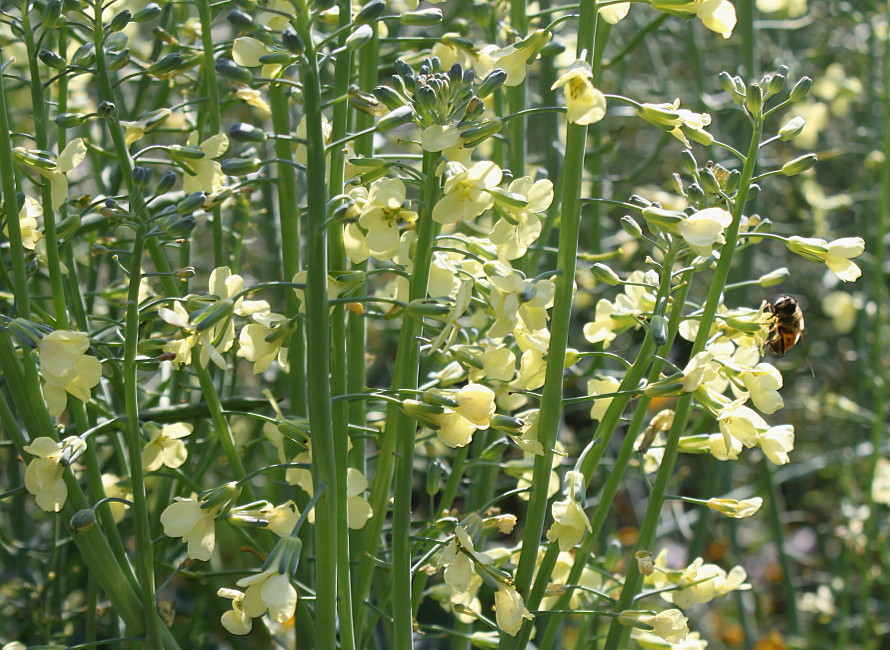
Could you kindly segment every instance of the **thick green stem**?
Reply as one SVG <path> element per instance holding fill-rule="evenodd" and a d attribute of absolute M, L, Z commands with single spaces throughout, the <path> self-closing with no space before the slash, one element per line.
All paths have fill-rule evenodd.
<path fill-rule="evenodd" d="M 312 47 L 306 47 L 302 75 L 307 131 L 307 234 L 306 339 L 314 343 L 307 348 L 308 406 L 312 446 L 312 470 L 315 489 L 326 488 L 316 505 L 315 541 L 316 545 L 316 637 L 318 648 L 336 648 L 338 564 L 337 559 L 337 504 L 339 499 L 334 434 L 332 420 L 330 369 L 330 321 L 327 290 L 328 282 L 327 201 L 325 141 L 322 126 L 322 103 L 318 55 Z M 298 17 L 307 45 L 312 43 L 305 14 Z"/>

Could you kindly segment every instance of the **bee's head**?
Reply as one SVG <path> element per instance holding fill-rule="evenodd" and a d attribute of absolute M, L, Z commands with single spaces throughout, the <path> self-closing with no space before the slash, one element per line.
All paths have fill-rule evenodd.
<path fill-rule="evenodd" d="M 791 315 L 797 310 L 798 306 L 796 299 L 788 295 L 782 295 L 777 298 L 772 305 L 775 313 L 783 315 Z"/>

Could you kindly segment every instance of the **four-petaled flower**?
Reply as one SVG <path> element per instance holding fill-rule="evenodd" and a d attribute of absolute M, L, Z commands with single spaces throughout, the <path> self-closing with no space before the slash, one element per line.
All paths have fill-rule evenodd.
<path fill-rule="evenodd" d="M 91 345 L 86 333 L 63 330 L 56 330 L 43 337 L 37 344 L 40 360 L 40 373 L 44 380 L 43 391 L 49 413 L 57 417 L 63 413 L 67 404 L 67 393 L 84 402 L 89 402 L 91 395 L 91 389 L 99 383 L 102 373 L 102 365 L 98 358 L 85 354 Z"/>
<path fill-rule="evenodd" d="M 592 70 L 589 64 L 583 61 L 576 61 L 552 84 L 551 91 L 565 86 L 567 117 L 570 124 L 587 125 L 595 123 L 603 119 L 606 113 L 606 99 L 604 94 L 594 87 Z"/>

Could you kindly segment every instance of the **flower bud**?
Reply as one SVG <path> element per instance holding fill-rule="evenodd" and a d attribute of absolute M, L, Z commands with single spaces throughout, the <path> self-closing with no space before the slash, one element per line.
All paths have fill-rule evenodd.
<path fill-rule="evenodd" d="M 484 120 L 475 126 L 460 133 L 461 138 L 465 140 L 466 146 L 471 147 L 500 132 L 503 126 L 503 122 L 500 118 L 495 117 Z"/>
<path fill-rule="evenodd" d="M 724 184 L 724 192 L 730 195 L 734 194 L 740 188 L 741 174 L 740 170 L 734 169 L 728 175 Z"/>
<path fill-rule="evenodd" d="M 148 186 L 151 181 L 153 171 L 149 168 L 139 166 L 135 166 L 130 174 L 135 188 L 141 190 Z"/>
<path fill-rule="evenodd" d="M 775 94 L 781 91 L 784 86 L 786 81 L 786 77 L 782 74 L 777 74 L 771 78 L 767 86 L 770 93 Z"/>
<path fill-rule="evenodd" d="M 135 12 L 132 17 L 133 22 L 140 23 L 144 23 L 159 17 L 161 13 L 161 9 L 160 5 L 154 2 L 152 2 L 147 4 Z"/>
<path fill-rule="evenodd" d="M 38 55 L 39 60 L 49 67 L 56 70 L 64 70 L 67 65 L 67 61 L 57 53 L 45 49 L 41 49 Z"/>
<path fill-rule="evenodd" d="M 186 237 L 197 225 L 196 219 L 192 216 L 187 216 L 173 222 L 165 228 L 166 234 L 173 238 L 178 239 Z"/>
<path fill-rule="evenodd" d="M 620 219 L 621 228 L 631 236 L 636 239 L 640 239 L 643 235 L 642 229 L 633 217 L 626 215 Z"/>
<path fill-rule="evenodd" d="M 390 87 L 381 85 L 376 87 L 372 92 L 376 98 L 390 110 L 395 110 L 405 105 L 403 98 L 394 90 Z"/>
<path fill-rule="evenodd" d="M 199 209 L 203 206 L 206 199 L 206 194 L 201 191 L 190 194 L 176 205 L 176 211 L 182 215 L 187 215 Z"/>
<path fill-rule="evenodd" d="M 215 66 L 215 71 L 221 76 L 237 83 L 247 84 L 254 80 L 252 73 L 247 69 L 237 65 L 234 61 L 223 57 L 216 59 Z"/>
<path fill-rule="evenodd" d="M 675 230 L 686 218 L 685 212 L 673 211 L 650 206 L 642 210 L 642 214 L 647 223 L 669 231 Z"/>
<path fill-rule="evenodd" d="M 155 76 L 160 76 L 168 73 L 180 67 L 183 62 L 183 57 L 178 51 L 164 56 L 149 67 L 146 72 L 150 75 Z"/>
<path fill-rule="evenodd" d="M 441 318 L 446 317 L 450 312 L 452 308 L 448 305 L 444 305 L 433 299 L 417 299 L 409 302 L 406 308 L 406 312 L 417 318 L 429 317 L 436 318 Z"/>
<path fill-rule="evenodd" d="M 361 25 L 346 38 L 345 47 L 350 51 L 357 51 L 363 47 L 372 40 L 374 33 L 373 29 L 367 24 Z"/>
<path fill-rule="evenodd" d="M 386 7 L 386 2 L 383 0 L 371 0 L 364 5 L 355 16 L 353 20 L 353 24 L 358 25 L 364 25 L 375 22 L 379 19 Z"/>
<path fill-rule="evenodd" d="M 57 126 L 65 129 L 74 128 L 83 125 L 87 120 L 87 116 L 81 113 L 75 113 L 65 112 L 67 113 L 62 113 L 56 116 L 54 120 Z"/>
<path fill-rule="evenodd" d="M 96 113 L 99 118 L 106 119 L 113 117 L 116 113 L 116 107 L 114 103 L 107 101 L 103 101 L 98 105 Z"/>
<path fill-rule="evenodd" d="M 485 78 L 475 92 L 476 96 L 483 99 L 497 90 L 503 85 L 507 78 L 507 74 L 502 68 L 494 68 Z"/>
<path fill-rule="evenodd" d="M 791 91 L 789 97 L 792 102 L 799 102 L 807 96 L 813 84 L 813 80 L 811 78 L 804 76 L 795 85 Z"/>
<path fill-rule="evenodd" d="M 652 333 L 654 343 L 659 347 L 665 345 L 668 340 L 668 322 L 665 316 L 660 314 L 655 314 L 650 321 L 650 329 Z"/>
<path fill-rule="evenodd" d="M 176 173 L 170 170 L 169 170 L 163 174 L 159 180 L 154 192 L 155 196 L 160 196 L 170 191 L 175 184 L 178 177 Z"/>
<path fill-rule="evenodd" d="M 700 171 L 699 181 L 703 190 L 708 194 L 714 195 L 719 193 L 721 189 L 712 169 L 707 167 L 706 167 Z"/>
<path fill-rule="evenodd" d="M 520 418 L 499 414 L 494 414 L 490 421 L 490 428 L 502 431 L 512 435 L 521 435 L 527 423 Z"/>
<path fill-rule="evenodd" d="M 248 143 L 263 143 L 267 138 L 265 131 L 258 127 L 247 123 L 237 122 L 230 127 L 228 132 L 229 138 L 237 142 Z"/>
<path fill-rule="evenodd" d="M 233 176 L 241 176 L 258 172 L 262 165 L 262 160 L 255 158 L 233 158 L 231 159 L 226 159 L 221 162 L 221 169 L 226 175 Z"/>
<path fill-rule="evenodd" d="M 732 499 L 728 499 L 712 498 L 707 501 L 707 507 L 728 517 L 738 519 L 750 517 L 759 511 L 763 503 L 763 499 L 759 497 L 739 501 Z"/>
<path fill-rule="evenodd" d="M 599 263 L 594 263 L 591 268 L 592 275 L 599 281 L 610 286 L 616 286 L 620 284 L 621 280 L 617 273 L 605 264 Z"/>
<path fill-rule="evenodd" d="M 805 119 L 797 115 L 788 122 L 779 130 L 778 135 L 782 141 L 790 141 L 802 132 L 806 124 Z"/>
<path fill-rule="evenodd" d="M 231 10 L 226 18 L 228 22 L 241 31 L 251 31 L 259 29 L 259 26 L 250 14 L 238 9 Z"/>
<path fill-rule="evenodd" d="M 97 518 L 95 513 L 92 509 L 88 508 L 79 510 L 73 515 L 70 521 L 70 529 L 73 535 L 83 534 L 88 532 L 95 526 Z"/>
<path fill-rule="evenodd" d="M 85 44 L 76 50 L 71 59 L 71 64 L 77 66 L 84 67 L 88 67 L 95 62 L 95 49 L 93 44 Z"/>
<path fill-rule="evenodd" d="M 235 482 L 229 482 L 220 486 L 206 490 L 199 495 L 198 499 L 201 503 L 202 510 L 209 510 L 215 508 L 221 508 L 220 514 L 226 514 L 241 494 L 241 488 L 239 484 Z"/>
<path fill-rule="evenodd" d="M 385 116 L 378 120 L 376 127 L 379 132 L 384 133 L 396 128 L 412 122 L 414 118 L 414 112 L 412 107 L 408 106 L 400 106 Z"/>
<path fill-rule="evenodd" d="M 62 4 L 61 0 L 49 0 L 45 6 L 42 15 L 42 25 L 44 29 L 50 29 L 56 26 L 61 15 L 62 8 Z"/>
<path fill-rule="evenodd" d="M 758 285 L 765 288 L 778 285 L 785 281 L 790 276 L 790 272 L 787 267 L 782 267 L 760 277 L 757 282 Z"/>
<path fill-rule="evenodd" d="M 426 493 L 430 496 L 434 496 L 440 492 L 441 488 L 441 479 L 445 472 L 445 468 L 440 460 L 436 458 L 431 461 L 427 469 L 426 480 Z"/>
<path fill-rule="evenodd" d="M 686 172 L 692 175 L 697 174 L 698 166 L 692 151 L 689 149 L 684 149 L 680 155 L 681 164 Z"/>
<path fill-rule="evenodd" d="M 443 19 L 443 15 L 441 9 L 435 8 L 429 8 L 412 11 L 408 11 L 401 14 L 399 18 L 401 24 L 408 26 L 431 26 L 441 23 Z"/>
<path fill-rule="evenodd" d="M 132 18 L 132 14 L 128 9 L 124 9 L 115 16 L 112 19 L 108 26 L 108 31 L 113 32 L 120 32 L 128 25 Z"/>
<path fill-rule="evenodd" d="M 789 176 L 794 176 L 812 169 L 818 161 L 816 154 L 810 153 L 788 162 L 783 165 L 781 170 L 784 175 Z"/>

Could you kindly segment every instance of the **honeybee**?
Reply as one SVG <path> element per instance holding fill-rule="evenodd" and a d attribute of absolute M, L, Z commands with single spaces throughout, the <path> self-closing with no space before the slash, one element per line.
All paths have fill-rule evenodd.
<path fill-rule="evenodd" d="M 805 327 L 803 313 L 796 299 L 788 295 L 781 295 L 771 304 L 767 304 L 765 309 L 773 315 L 773 322 L 768 335 L 767 344 L 771 352 L 778 356 L 782 356 L 802 338 L 802 333 Z"/>

